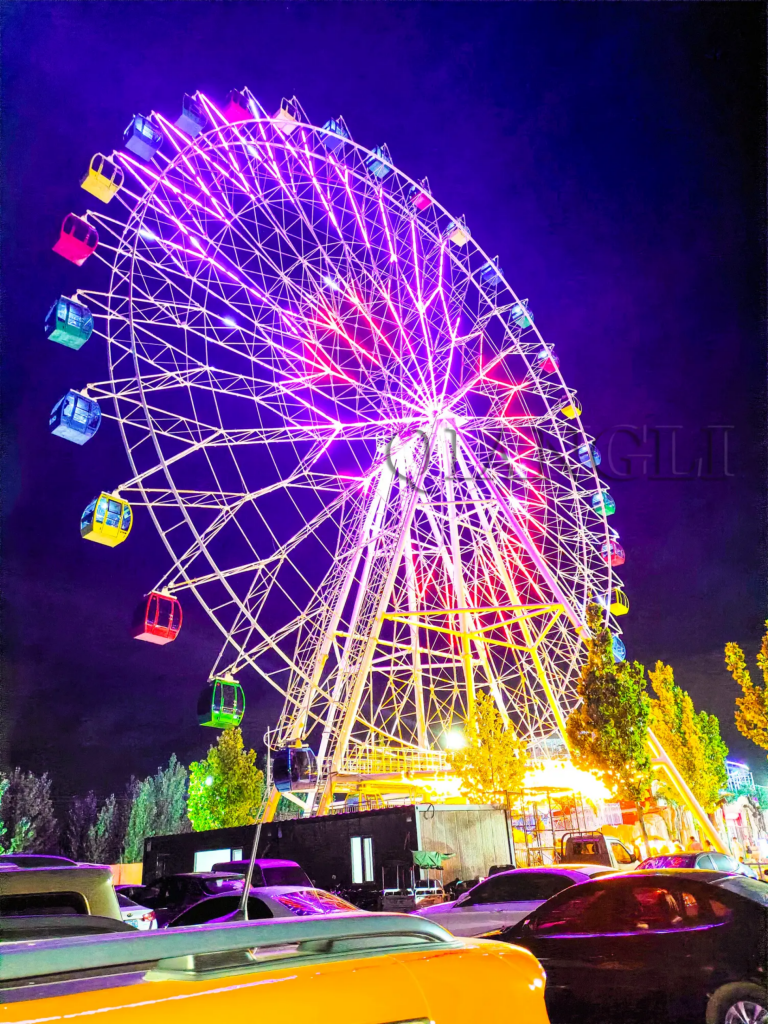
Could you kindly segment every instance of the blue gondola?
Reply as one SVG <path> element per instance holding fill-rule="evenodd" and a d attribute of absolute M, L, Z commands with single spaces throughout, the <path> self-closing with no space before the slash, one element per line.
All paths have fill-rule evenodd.
<path fill-rule="evenodd" d="M 275 753 L 272 764 L 272 772 L 274 785 L 279 792 L 299 792 L 312 790 L 316 787 L 318 778 L 316 755 L 307 745 L 282 748 Z"/>
<path fill-rule="evenodd" d="M 502 280 L 503 272 L 496 261 L 489 261 L 480 269 L 480 279 L 482 283 L 492 285 L 498 285 Z"/>
<path fill-rule="evenodd" d="M 175 125 L 194 139 L 200 132 L 204 130 L 208 122 L 202 103 L 189 94 L 183 94 L 182 111 L 181 115 Z"/>
<path fill-rule="evenodd" d="M 371 173 L 380 180 L 385 178 L 391 173 L 392 169 L 388 162 L 390 159 L 389 154 L 385 147 L 374 147 L 365 161 L 366 165 Z"/>
<path fill-rule="evenodd" d="M 335 154 L 342 150 L 345 142 L 351 138 L 350 134 L 341 117 L 338 120 L 331 118 L 323 125 L 323 129 L 328 133 L 321 136 L 323 144 L 329 151 Z"/>
<path fill-rule="evenodd" d="M 83 445 L 98 432 L 101 420 L 101 412 L 98 402 L 75 390 L 70 390 L 54 407 L 49 418 L 49 428 L 52 434 L 69 440 L 79 445 Z"/>
<path fill-rule="evenodd" d="M 46 316 L 44 328 L 48 339 L 76 350 L 80 349 L 90 337 L 94 329 L 93 317 L 89 309 L 84 305 L 66 297 L 62 296 L 53 303 Z"/>
<path fill-rule="evenodd" d="M 618 663 L 623 662 L 626 658 L 626 648 L 622 640 L 617 635 L 613 635 L 611 643 L 614 662 Z"/>
<path fill-rule="evenodd" d="M 601 462 L 601 454 L 595 445 L 591 444 L 583 444 L 578 448 L 577 453 L 579 461 L 583 466 L 599 466 Z"/>
<path fill-rule="evenodd" d="M 141 115 L 135 115 L 132 119 L 124 134 L 123 141 L 125 148 L 147 161 L 151 161 L 157 153 L 161 147 L 163 139 L 161 132 L 156 128 L 148 118 Z"/>

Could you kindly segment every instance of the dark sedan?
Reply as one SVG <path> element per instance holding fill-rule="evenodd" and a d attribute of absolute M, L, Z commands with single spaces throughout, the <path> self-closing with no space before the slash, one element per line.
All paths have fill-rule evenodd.
<path fill-rule="evenodd" d="M 768 1024 L 768 991 L 765 984 L 768 959 L 768 883 L 742 876 L 702 870 L 663 870 L 612 875 L 571 887 L 547 901 L 518 924 L 500 933 L 497 938 L 528 948 L 538 959 L 547 973 L 546 998 L 552 1024 L 641 1021 L 647 1024 L 690 1021 L 702 1024 Z"/>

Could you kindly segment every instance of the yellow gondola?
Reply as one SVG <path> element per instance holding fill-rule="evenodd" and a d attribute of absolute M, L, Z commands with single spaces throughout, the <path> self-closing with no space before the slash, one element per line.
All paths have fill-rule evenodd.
<path fill-rule="evenodd" d="M 107 204 L 121 187 L 124 180 L 124 174 L 121 168 L 102 154 L 96 153 L 92 158 L 88 172 L 81 180 L 81 187 Z"/>
<path fill-rule="evenodd" d="M 579 400 L 574 396 L 573 396 L 560 407 L 561 414 L 570 419 L 573 419 L 581 415 L 582 410 L 582 406 Z"/>
<path fill-rule="evenodd" d="M 88 505 L 81 516 L 81 537 L 111 547 L 115 547 L 126 539 L 132 527 L 132 512 L 130 504 L 117 496 L 107 492 L 103 492 Z"/>
<path fill-rule="evenodd" d="M 627 614 L 629 611 L 629 601 L 627 596 L 621 589 L 616 589 L 611 594 L 609 608 L 610 612 L 616 616 Z"/>

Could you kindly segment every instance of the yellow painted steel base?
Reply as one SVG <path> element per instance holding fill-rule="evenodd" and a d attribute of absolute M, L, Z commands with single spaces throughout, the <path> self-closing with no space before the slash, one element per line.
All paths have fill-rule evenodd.
<path fill-rule="evenodd" d="M 716 851 L 725 854 L 729 853 L 720 835 L 701 806 L 685 781 L 680 772 L 653 732 L 649 728 L 648 743 L 654 765 L 666 775 L 666 781 L 680 798 L 680 802 L 690 811 L 696 823 L 712 844 Z"/>
<path fill-rule="evenodd" d="M 262 823 L 268 823 L 272 822 L 280 799 L 280 794 L 277 789 L 273 786 L 271 790 L 262 815 L 261 820 Z"/>

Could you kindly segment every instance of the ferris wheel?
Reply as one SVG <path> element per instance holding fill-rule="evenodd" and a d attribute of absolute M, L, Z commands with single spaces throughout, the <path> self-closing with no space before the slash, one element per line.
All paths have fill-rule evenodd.
<path fill-rule="evenodd" d="M 501 713 L 540 754 L 556 745 L 576 700 L 587 603 L 599 601 L 613 633 L 615 660 L 625 657 L 615 618 L 629 609 L 615 572 L 625 553 L 608 520 L 616 505 L 596 472 L 601 456 L 581 422 L 581 404 L 561 373 L 558 355 L 543 339 L 527 303 L 510 287 L 500 266 L 479 247 L 463 218 L 450 215 L 428 188 L 396 168 L 385 145 L 369 149 L 355 142 L 341 117 L 314 127 L 294 98 L 269 116 L 246 88 L 218 105 L 204 95 L 186 96 L 176 122 L 156 113 L 132 118 L 120 151 L 94 157 L 82 187 L 109 205 L 67 216 L 55 249 L 79 264 L 93 255 L 108 267 L 108 284 L 59 298 L 48 317 L 47 335 L 76 349 L 94 331 L 106 340 L 110 379 L 68 392 L 51 414 L 51 431 L 81 443 L 94 435 L 102 415 L 118 420 L 132 475 L 95 498 L 82 515 L 82 536 L 113 546 L 127 537 L 136 507 L 148 510 L 167 548 L 170 567 L 140 605 L 133 635 L 154 642 L 171 642 L 181 626 L 179 597 L 191 590 L 223 634 L 222 650 L 198 710 L 203 725 L 239 722 L 243 709 L 242 686 L 271 685 L 283 695 L 283 711 L 269 740 L 305 810 L 326 809 L 335 794 L 364 779 L 386 791 L 401 780 L 438 779 L 446 773 L 446 743 L 467 718 L 479 687 L 492 694 Z"/>

